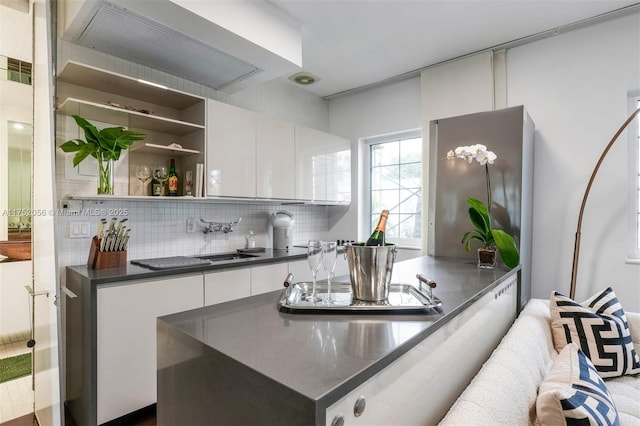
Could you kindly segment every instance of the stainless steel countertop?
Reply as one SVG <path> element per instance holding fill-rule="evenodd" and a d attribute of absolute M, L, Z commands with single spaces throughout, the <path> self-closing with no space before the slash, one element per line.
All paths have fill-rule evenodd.
<path fill-rule="evenodd" d="M 320 315 L 286 314 L 278 311 L 277 302 L 282 292 L 278 291 L 158 318 L 163 322 L 189 335 L 213 349 L 298 392 L 313 400 L 332 400 L 360 384 L 406 352 L 519 269 L 478 270 L 475 264 L 460 259 L 439 259 L 426 256 L 394 264 L 392 282 L 414 283 L 416 273 L 421 273 L 437 283 L 435 295 L 443 301 L 443 313 L 435 315 Z"/>

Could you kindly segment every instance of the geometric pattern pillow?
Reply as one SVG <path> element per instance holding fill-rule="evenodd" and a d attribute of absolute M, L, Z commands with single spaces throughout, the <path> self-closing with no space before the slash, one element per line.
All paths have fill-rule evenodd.
<path fill-rule="evenodd" d="M 553 292 L 550 299 L 550 313 L 552 321 L 551 325 L 555 350 L 559 351 L 570 342 L 576 343 L 593 364 L 603 378 L 640 373 L 640 358 L 634 349 L 627 320 L 621 305 L 611 288 L 608 288 L 580 304 L 557 292 Z"/>
<path fill-rule="evenodd" d="M 538 423 L 545 425 L 619 425 L 618 411 L 604 382 L 590 361 L 574 343 L 566 346 L 555 359 L 546 377 L 540 386 L 536 403 L 536 411 Z"/>

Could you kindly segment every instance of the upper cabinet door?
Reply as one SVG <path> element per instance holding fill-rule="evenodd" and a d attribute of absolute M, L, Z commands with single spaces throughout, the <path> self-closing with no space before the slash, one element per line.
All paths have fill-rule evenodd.
<path fill-rule="evenodd" d="M 335 135 L 327 134 L 327 179 L 326 200 L 343 203 L 349 203 L 351 200 L 351 145 L 349 140 Z"/>
<path fill-rule="evenodd" d="M 251 197 L 256 197 L 256 116 L 254 112 L 212 100 L 208 100 L 207 117 L 207 168 L 206 183 L 208 196 Z"/>
<path fill-rule="evenodd" d="M 327 155 L 326 146 L 326 133 L 313 129 L 301 126 L 295 126 L 295 155 L 296 199 L 303 200 L 324 201 L 326 197 Z"/>
<path fill-rule="evenodd" d="M 284 199 L 295 199 L 295 180 L 294 165 L 295 161 L 294 134 L 294 124 L 259 115 L 257 115 L 257 197 L 261 198 Z"/>

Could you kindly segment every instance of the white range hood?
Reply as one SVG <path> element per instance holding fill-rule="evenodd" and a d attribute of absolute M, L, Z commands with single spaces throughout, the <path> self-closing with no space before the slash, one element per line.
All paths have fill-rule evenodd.
<path fill-rule="evenodd" d="M 229 93 L 234 93 L 251 85 L 272 79 L 299 69 L 302 64 L 300 24 L 266 1 L 246 0 L 215 1 L 197 0 L 68 0 L 60 3 L 59 30 L 63 39 L 172 74 Z"/>

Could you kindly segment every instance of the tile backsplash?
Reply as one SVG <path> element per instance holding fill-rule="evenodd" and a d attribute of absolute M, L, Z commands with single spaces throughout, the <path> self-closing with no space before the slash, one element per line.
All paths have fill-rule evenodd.
<path fill-rule="evenodd" d="M 268 217 L 273 211 L 286 210 L 294 215 L 293 244 L 305 244 L 309 239 L 325 237 L 329 227 L 327 207 L 311 205 L 288 205 L 193 201 L 149 201 L 125 200 L 103 201 L 84 200 L 79 216 L 62 215 L 57 217 L 57 225 L 58 263 L 60 267 L 86 264 L 90 245 L 90 238 L 70 238 L 70 230 L 73 224 L 79 222 L 90 224 L 90 235 L 95 235 L 99 221 L 103 217 L 109 219 L 116 216 L 118 220 L 127 218 L 126 226 L 131 229 L 128 253 L 128 260 L 185 255 L 207 254 L 234 251 L 245 246 L 245 238 L 251 230 L 255 233 L 256 247 L 272 247 L 267 235 Z M 200 219 L 219 222 L 229 222 L 238 218 L 242 218 L 231 233 L 216 232 L 204 234 Z M 195 232 L 187 233 L 187 220 L 192 220 L 195 224 Z"/>

